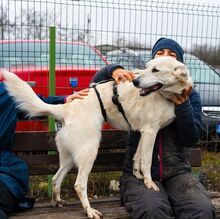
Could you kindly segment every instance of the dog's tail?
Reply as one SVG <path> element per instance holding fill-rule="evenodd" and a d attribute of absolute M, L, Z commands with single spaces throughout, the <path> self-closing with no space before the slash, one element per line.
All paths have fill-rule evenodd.
<path fill-rule="evenodd" d="M 25 111 L 26 112 L 31 116 L 43 116 L 50 115 L 54 116 L 57 120 L 62 120 L 62 114 L 63 116 L 62 109 L 63 109 L 61 104 L 56 105 L 48 104 L 42 101 L 36 94 L 28 84 L 22 80 L 16 75 L 5 70 L 3 70 L 2 73 L 5 80 L 4 82 L 9 93 L 14 99 L 18 104 L 18 108 Z"/>

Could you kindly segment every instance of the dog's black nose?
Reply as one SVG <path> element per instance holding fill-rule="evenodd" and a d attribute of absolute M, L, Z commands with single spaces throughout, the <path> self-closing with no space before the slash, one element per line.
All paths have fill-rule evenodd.
<path fill-rule="evenodd" d="M 132 81 L 135 87 L 138 87 L 139 85 L 139 77 L 137 78 Z"/>

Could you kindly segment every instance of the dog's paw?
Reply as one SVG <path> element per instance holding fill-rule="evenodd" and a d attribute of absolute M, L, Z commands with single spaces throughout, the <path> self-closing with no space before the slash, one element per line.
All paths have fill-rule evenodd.
<path fill-rule="evenodd" d="M 65 204 L 65 200 L 58 200 L 56 201 L 51 201 L 52 206 L 55 207 L 63 207 Z"/>
<path fill-rule="evenodd" d="M 103 218 L 103 217 L 102 213 L 97 210 L 90 207 L 87 207 L 85 211 L 86 211 L 87 217 L 93 219 L 99 219 Z"/>
<path fill-rule="evenodd" d="M 140 171 L 140 170 L 134 168 L 133 170 L 133 174 L 136 178 L 141 179 L 143 179 L 144 178 Z"/>
<path fill-rule="evenodd" d="M 155 191 L 160 191 L 158 187 L 153 181 L 148 179 L 149 178 L 144 178 L 144 182 L 148 189 L 153 189 Z"/>

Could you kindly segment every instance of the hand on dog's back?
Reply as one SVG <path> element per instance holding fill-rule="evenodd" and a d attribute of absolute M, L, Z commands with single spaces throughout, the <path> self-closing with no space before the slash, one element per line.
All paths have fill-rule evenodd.
<path fill-rule="evenodd" d="M 69 103 L 76 99 L 83 99 L 87 96 L 88 96 L 90 90 L 89 89 L 89 88 L 82 90 L 74 93 L 68 96 L 67 95 L 66 102 L 67 103 Z"/>

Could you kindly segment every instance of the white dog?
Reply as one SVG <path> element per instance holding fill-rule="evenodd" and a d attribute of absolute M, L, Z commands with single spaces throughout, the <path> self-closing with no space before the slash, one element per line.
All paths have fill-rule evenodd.
<path fill-rule="evenodd" d="M 64 177 L 71 169 L 75 164 L 78 168 L 78 175 L 74 186 L 78 196 L 88 217 L 98 219 L 102 217 L 101 213 L 91 207 L 87 195 L 87 179 L 97 155 L 101 136 L 101 130 L 104 120 L 100 108 L 100 104 L 94 89 L 91 88 L 88 96 L 83 100 L 74 100 L 73 102 L 61 105 L 52 105 L 42 102 L 33 91 L 29 85 L 17 77 L 15 74 L 5 71 L 3 75 L 5 79 L 5 83 L 10 94 L 19 104 L 19 108 L 28 112 L 31 116 L 52 115 L 58 120 L 62 122 L 63 126 L 56 136 L 56 142 L 59 153 L 60 167 L 53 179 L 53 189 L 57 203 L 61 203 L 60 194 L 60 188 Z M 174 109 L 174 104 L 167 99 L 172 99 L 174 94 L 181 94 L 183 89 L 189 84 L 193 84 L 191 78 L 185 65 L 170 57 L 164 57 L 151 60 L 146 66 L 146 69 L 138 72 L 140 76 L 135 79 L 133 83 L 127 82 L 118 84 L 119 100 L 124 109 L 126 117 L 131 126 L 132 130 L 140 130 L 141 136 L 137 151 L 134 157 L 134 175 L 139 178 L 143 178 L 147 187 L 158 191 L 159 189 L 152 180 L 150 172 L 154 142 L 159 129 L 169 124 L 175 118 Z M 107 114 L 107 120 L 116 128 L 126 130 L 130 129 L 129 125 L 112 101 L 113 80 L 96 86 L 100 94 L 105 109 Z M 150 92 L 158 90 L 152 93 Z"/>

